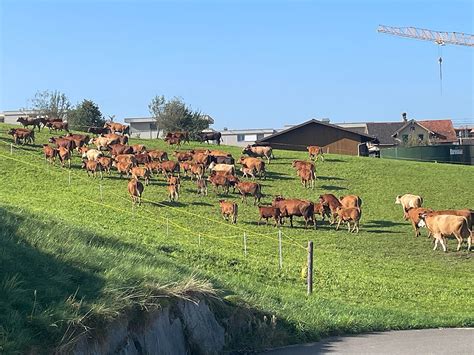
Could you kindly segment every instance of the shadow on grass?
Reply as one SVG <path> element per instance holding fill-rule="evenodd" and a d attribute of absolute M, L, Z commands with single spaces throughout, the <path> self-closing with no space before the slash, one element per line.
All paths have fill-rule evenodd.
<path fill-rule="evenodd" d="M 403 234 L 403 232 L 399 231 L 394 231 L 382 229 L 370 229 L 369 230 L 370 226 L 364 225 L 365 228 L 361 228 L 361 231 L 363 231 L 367 233 L 376 234 Z"/>
<path fill-rule="evenodd" d="M 321 185 L 321 187 L 320 188 L 325 190 L 336 191 L 347 190 L 347 188 L 334 185 Z"/>
<path fill-rule="evenodd" d="M 211 204 L 206 202 L 196 201 L 198 202 L 194 202 L 190 203 L 190 205 L 201 206 L 215 206 Z"/>
<path fill-rule="evenodd" d="M 403 225 L 409 225 L 409 222 L 405 223 L 389 221 L 390 220 L 371 220 L 366 222 L 365 221 L 364 225 L 370 228 L 371 227 L 378 227 L 382 228 L 387 227 L 391 227 Z"/>
<path fill-rule="evenodd" d="M 294 179 L 286 174 L 283 174 L 271 171 L 267 171 L 266 174 L 266 179 L 269 180 L 269 179 L 274 180 L 292 180 Z M 265 181 L 263 179 L 259 179 L 257 180 L 261 180 Z"/>
<path fill-rule="evenodd" d="M 340 181 L 344 181 L 347 179 L 331 176 L 317 176 L 317 181 L 318 179 L 321 180 L 331 180 Z"/>

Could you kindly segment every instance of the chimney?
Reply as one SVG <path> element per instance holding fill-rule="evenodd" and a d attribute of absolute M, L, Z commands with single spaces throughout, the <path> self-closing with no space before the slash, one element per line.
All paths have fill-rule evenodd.
<path fill-rule="evenodd" d="M 407 113 L 405 112 L 402 113 L 402 118 L 403 122 L 407 122 Z"/>

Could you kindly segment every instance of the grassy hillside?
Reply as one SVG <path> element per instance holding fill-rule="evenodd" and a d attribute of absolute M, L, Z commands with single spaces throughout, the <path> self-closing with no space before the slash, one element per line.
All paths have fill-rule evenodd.
<path fill-rule="evenodd" d="M 278 269 L 278 230 L 270 226 L 257 226 L 258 212 L 252 204 L 244 205 L 236 194 L 218 196 L 210 189 L 208 197 L 198 197 L 192 183 L 185 177 L 179 203 L 168 204 L 164 177 L 154 178 L 144 192 L 145 204 L 132 210 L 125 179 L 120 180 L 115 172 L 101 181 L 89 178 L 80 168 L 80 158 L 74 157 L 70 186 L 68 169 L 47 165 L 42 158 L 40 146 L 50 135 L 46 132 L 37 135 L 36 146 L 15 147 L 10 155 L 10 136 L 5 135 L 6 125 L 0 125 L 0 272 L 0 349 L 6 352 L 29 348 L 42 349 L 72 341 L 73 330 L 86 326 L 99 327 L 133 305 L 149 304 L 154 296 L 182 290 L 191 275 L 198 280 L 208 279 L 230 299 L 242 299 L 251 307 L 275 314 L 279 323 L 286 326 L 290 336 L 281 342 L 313 340 L 324 335 L 388 329 L 474 325 L 472 269 L 472 258 L 465 248 L 456 253 L 454 241 L 448 243 L 449 252 L 433 251 L 427 237 L 414 238 L 411 225 L 402 219 L 401 206 L 393 204 L 396 195 L 409 192 L 423 195 L 426 206 L 439 209 L 472 207 L 474 167 L 328 155 L 325 162 L 317 164 L 317 182 L 314 190 L 303 189 L 290 165 L 294 158 L 305 159 L 306 153 L 275 151 L 276 159 L 268 167 L 268 179 L 263 182 L 264 202 L 270 202 L 274 194 L 316 200 L 321 193 L 359 194 L 363 201 L 361 231 L 358 236 L 319 222 L 317 230 L 306 230 L 301 220 L 291 230 L 287 222 L 283 228 L 283 270 Z M 300 274 L 306 258 L 305 245 L 309 239 L 315 242 L 315 292 L 308 298 Z M 221 219 L 217 201 L 222 197 L 239 202 L 238 224 L 233 227 Z M 162 141 L 141 141 L 148 147 L 166 148 Z M 248 241 L 248 254 L 244 257 L 242 245 L 244 231 Z M 233 147 L 223 147 L 236 157 L 240 157 L 240 149 Z"/>

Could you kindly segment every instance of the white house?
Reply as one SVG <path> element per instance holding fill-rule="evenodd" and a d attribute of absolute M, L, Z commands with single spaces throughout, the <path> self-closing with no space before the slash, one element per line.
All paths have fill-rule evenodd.
<path fill-rule="evenodd" d="M 276 133 L 275 129 L 268 128 L 266 129 L 248 129 L 232 130 L 226 129 L 218 131 L 222 134 L 222 140 L 224 145 L 243 146 L 252 145 L 258 140 Z"/>

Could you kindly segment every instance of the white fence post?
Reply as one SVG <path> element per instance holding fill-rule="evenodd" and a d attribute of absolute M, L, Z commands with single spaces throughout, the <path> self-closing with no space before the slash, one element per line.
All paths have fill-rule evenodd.
<path fill-rule="evenodd" d="M 244 256 L 247 256 L 247 241 L 246 232 L 244 232 L 243 239 L 244 252 Z"/>
<path fill-rule="evenodd" d="M 201 234 L 199 234 L 198 237 L 198 245 L 201 246 Z"/>
<path fill-rule="evenodd" d="M 69 169 L 68 172 L 69 173 L 68 176 L 68 185 L 71 186 L 71 172 Z"/>
<path fill-rule="evenodd" d="M 282 259 L 282 235 L 281 228 L 278 232 L 279 248 L 279 268 L 281 271 L 283 262 Z"/>
<path fill-rule="evenodd" d="M 13 152 L 13 143 L 11 143 L 10 146 L 10 153 L 12 156 Z"/>

